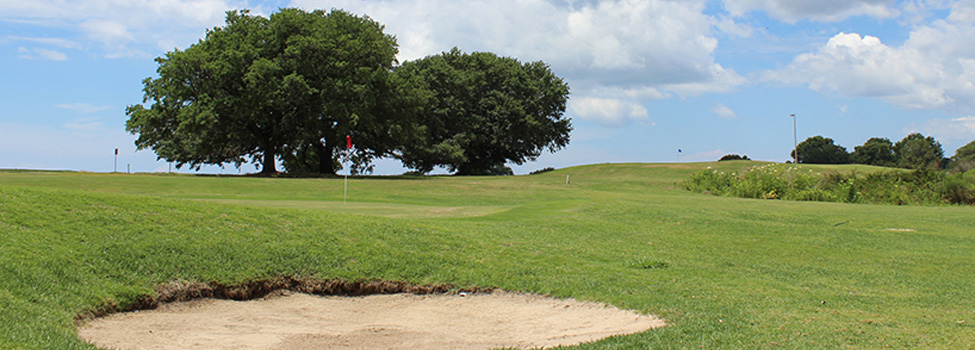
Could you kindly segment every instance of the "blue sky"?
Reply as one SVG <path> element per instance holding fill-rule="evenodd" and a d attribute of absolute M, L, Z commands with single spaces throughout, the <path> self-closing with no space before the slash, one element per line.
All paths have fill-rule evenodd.
<path fill-rule="evenodd" d="M 115 148 L 119 149 L 118 170 L 138 172 L 168 171 L 168 165 L 149 150 L 136 151 L 133 136 L 124 131 L 125 107 L 142 102 L 142 79 L 153 77 L 157 66 L 153 59 L 175 48 L 185 48 L 202 38 L 206 29 L 222 25 L 226 10 L 245 8 L 266 16 L 281 7 L 339 8 L 369 16 L 386 25 L 386 32 L 398 36 L 400 62 L 435 54 L 455 46 L 465 51 L 488 51 L 526 61 L 545 60 L 572 88 L 567 114 L 575 127 L 569 147 L 513 169 L 519 174 L 542 168 L 608 162 L 710 161 L 730 152 L 768 161 L 786 161 L 793 146 L 792 114 L 797 114 L 799 141 L 820 134 L 851 150 L 872 137 L 886 137 L 895 142 L 914 131 L 937 138 L 948 156 L 975 136 L 975 1 L 800 0 L 640 1 L 515 0 L 463 2 L 446 0 L 292 1 L 165 0 L 0 1 L 0 168 L 67 169 L 100 172 L 113 170 Z M 404 172 L 395 160 L 385 160 L 377 165 L 379 175 Z M 238 168 L 204 167 L 206 173 L 238 173 Z M 254 165 L 243 165 L 240 172 L 256 172 Z"/>

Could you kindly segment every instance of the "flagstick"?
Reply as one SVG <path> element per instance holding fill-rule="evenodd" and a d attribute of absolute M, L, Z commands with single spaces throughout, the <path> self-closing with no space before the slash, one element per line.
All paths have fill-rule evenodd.
<path fill-rule="evenodd" d="M 351 136 L 347 134 L 346 139 L 346 151 L 347 151 L 345 159 L 347 170 L 345 177 L 345 188 L 343 200 L 344 203 L 347 202 L 348 182 L 348 176 L 351 172 L 351 168 L 348 164 L 351 153 L 352 143 Z"/>

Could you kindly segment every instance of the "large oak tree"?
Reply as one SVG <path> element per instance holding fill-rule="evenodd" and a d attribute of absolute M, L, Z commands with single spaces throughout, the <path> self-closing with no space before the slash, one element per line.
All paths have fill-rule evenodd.
<path fill-rule="evenodd" d="M 203 164 L 242 163 L 248 160 L 262 164 L 262 173 L 275 173 L 275 159 L 281 156 L 289 169 L 333 174 L 338 164 L 336 160 L 345 152 L 345 135 L 356 133 L 356 158 L 361 166 L 373 158 L 388 154 L 396 145 L 397 86 L 390 79 L 398 48 L 394 37 L 383 32 L 383 26 L 367 17 L 359 17 L 340 10 L 307 12 L 296 9 L 283 9 L 267 18 L 251 15 L 246 10 L 228 12 L 225 26 L 209 30 L 204 39 L 184 50 L 175 50 L 158 59 L 158 78 L 144 80 L 145 103 L 150 106 L 134 105 L 127 108 L 127 131 L 139 135 L 136 144 L 139 149 L 151 148 L 159 158 L 198 168 Z"/>
<path fill-rule="evenodd" d="M 554 153 L 568 144 L 572 128 L 570 120 L 564 116 L 569 90 L 569 86 L 542 61 L 522 63 L 515 59 L 484 52 L 464 53 L 455 48 L 447 52 L 405 63 L 394 72 L 400 79 L 415 83 L 425 100 L 413 141 L 405 144 L 398 156 L 407 167 L 425 173 L 437 166 L 443 166 L 460 175 L 491 174 L 503 169 L 506 162 L 521 163 L 535 159 L 546 149 Z"/>

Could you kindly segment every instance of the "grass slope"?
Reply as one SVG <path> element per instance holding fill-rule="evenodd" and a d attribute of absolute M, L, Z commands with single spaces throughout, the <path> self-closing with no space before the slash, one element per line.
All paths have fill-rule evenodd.
<path fill-rule="evenodd" d="M 975 207 L 910 207 L 754 200 L 705 196 L 676 189 L 673 182 L 708 166 L 738 169 L 758 164 L 751 161 L 690 164 L 602 164 L 516 177 L 361 178 L 350 181 L 350 205 L 342 205 L 342 179 L 280 179 L 154 175 L 0 172 L 0 348 L 90 349 L 74 336 L 73 316 L 84 310 L 114 303 L 123 306 L 152 291 L 155 285 L 175 280 L 235 283 L 277 276 L 359 279 L 386 279 L 508 289 L 604 302 L 664 317 L 671 327 L 579 346 L 583 349 L 683 348 L 972 348 L 975 343 L 975 232 Z M 841 166 L 821 171 L 849 171 Z"/>

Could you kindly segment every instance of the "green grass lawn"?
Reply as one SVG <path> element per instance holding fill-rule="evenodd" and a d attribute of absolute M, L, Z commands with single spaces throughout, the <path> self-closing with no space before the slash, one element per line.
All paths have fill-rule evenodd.
<path fill-rule="evenodd" d="M 113 304 L 125 307 L 162 284 L 174 281 L 237 283 L 280 276 L 356 280 L 388 279 L 420 284 L 449 284 L 459 287 L 492 287 L 603 302 L 665 318 L 669 327 L 582 345 L 579 349 L 760 348 L 916 348 L 975 349 L 975 208 L 865 205 L 729 198 L 697 194 L 679 189 L 674 183 L 708 166 L 737 171 L 760 163 L 752 162 L 587 165 L 527 177 L 375 177 L 350 179 L 348 203 L 343 203 L 343 180 L 54 172 L 0 171 L 0 348 L 73 349 L 92 348 L 76 338 L 74 317 L 84 311 Z M 851 171 L 852 166 L 811 167 L 815 171 Z"/>

